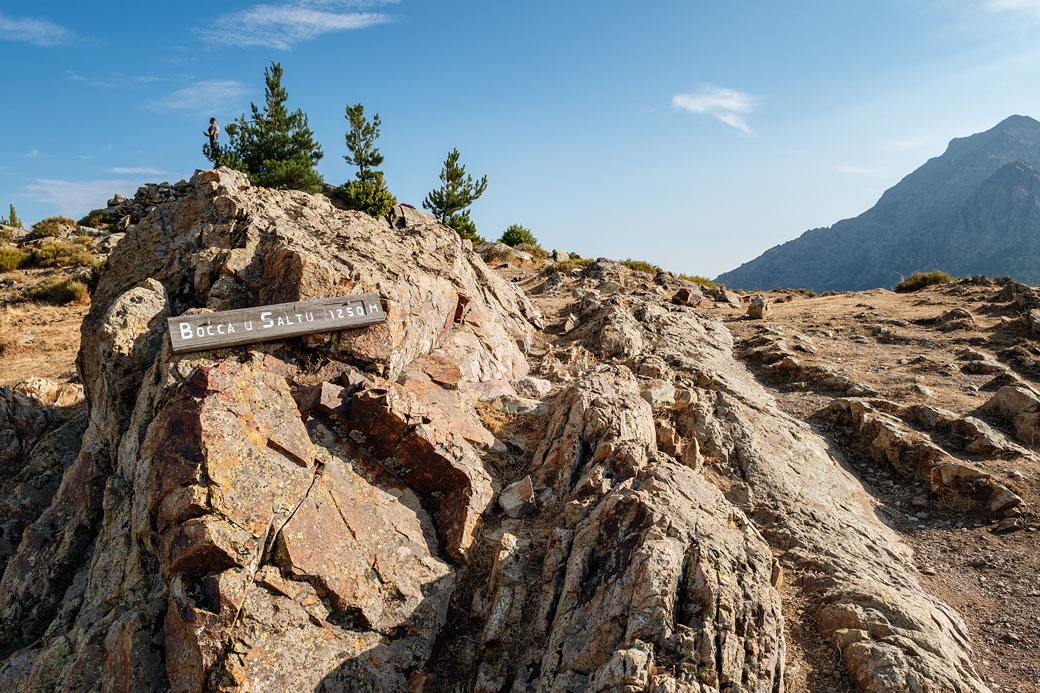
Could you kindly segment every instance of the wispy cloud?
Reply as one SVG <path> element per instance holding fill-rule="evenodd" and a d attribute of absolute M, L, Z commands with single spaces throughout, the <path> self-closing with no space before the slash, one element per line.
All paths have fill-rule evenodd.
<path fill-rule="evenodd" d="M 757 105 L 757 98 L 747 93 L 731 89 L 709 86 L 705 86 L 694 92 L 675 95 L 672 100 L 672 107 L 694 113 L 712 115 L 722 122 L 750 135 L 754 133 L 747 123 L 744 116 L 754 111 Z"/>
<path fill-rule="evenodd" d="M 219 112 L 227 108 L 235 106 L 252 91 L 243 83 L 235 80 L 210 80 L 200 82 L 185 88 L 179 89 L 167 95 L 146 102 L 145 107 L 151 110 L 160 111 L 177 110 L 201 113 Z"/>
<path fill-rule="evenodd" d="M 69 80 L 84 82 L 88 85 L 103 88 L 118 88 L 138 86 L 158 81 L 162 78 L 157 76 L 147 75 L 116 75 L 105 78 L 89 78 L 79 74 L 71 69 L 66 71 Z"/>
<path fill-rule="evenodd" d="M 0 13 L 0 40 L 7 40 L 21 42 L 44 47 L 51 47 L 71 42 L 76 35 L 70 30 L 49 20 L 29 17 L 11 17 Z"/>
<path fill-rule="evenodd" d="M 21 158 L 29 159 L 32 158 L 36 158 L 40 155 L 39 148 L 34 148 L 21 155 Z"/>
<path fill-rule="evenodd" d="M 102 207 L 113 194 L 118 193 L 128 196 L 132 195 L 138 187 L 149 181 L 143 178 L 103 179 L 83 181 L 71 181 L 55 179 L 38 179 L 27 185 L 19 196 L 33 201 L 56 205 L 60 214 L 77 218 L 96 208 Z"/>
<path fill-rule="evenodd" d="M 198 30 L 200 37 L 208 43 L 224 46 L 256 46 L 289 51 L 298 43 L 314 39 L 327 33 L 361 29 L 391 21 L 392 17 L 384 13 L 355 11 L 364 8 L 387 4 L 386 0 L 366 2 L 345 2 L 341 0 L 307 0 L 293 3 L 276 5 L 262 4 L 218 17 L 210 27 Z"/>
<path fill-rule="evenodd" d="M 994 11 L 1014 11 L 1023 12 L 1040 17 L 1040 0 L 987 0 L 986 5 L 987 9 Z"/>
<path fill-rule="evenodd" d="M 106 172 L 124 175 L 165 175 L 169 172 L 160 169 L 152 168 L 115 167 L 106 169 Z"/>
<path fill-rule="evenodd" d="M 843 163 L 835 166 L 835 170 L 840 173 L 847 175 L 879 175 L 884 173 L 884 169 L 878 166 L 866 165 L 858 165 Z"/>

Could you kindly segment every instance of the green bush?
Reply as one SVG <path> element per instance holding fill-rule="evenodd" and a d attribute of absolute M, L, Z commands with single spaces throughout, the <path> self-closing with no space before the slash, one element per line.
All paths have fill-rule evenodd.
<path fill-rule="evenodd" d="M 16 248 L 0 247 L 0 272 L 8 272 L 26 266 L 29 258 L 29 254 Z"/>
<path fill-rule="evenodd" d="M 815 298 L 818 294 L 814 291 L 809 289 L 801 288 L 796 291 L 804 296 L 811 298 Z"/>
<path fill-rule="evenodd" d="M 657 266 L 647 262 L 638 260 L 626 259 L 619 263 L 634 271 L 644 272 L 653 275 L 657 273 L 659 269 Z"/>
<path fill-rule="evenodd" d="M 715 282 L 705 277 L 697 275 L 691 275 L 680 273 L 677 278 L 696 283 L 702 286 L 709 287 L 716 286 Z"/>
<path fill-rule="evenodd" d="M 395 196 L 387 189 L 381 173 L 380 172 L 376 180 L 365 181 L 359 180 L 353 180 L 335 189 L 335 195 L 350 209 L 362 211 L 375 218 L 379 218 L 387 214 L 397 203 Z"/>
<path fill-rule="evenodd" d="M 0 243 L 11 243 L 13 240 L 13 232 L 8 228 L 0 228 Z"/>
<path fill-rule="evenodd" d="M 34 239 L 53 237 L 60 235 L 62 227 L 67 226 L 75 227 L 76 223 L 73 219 L 61 216 L 55 216 L 46 218 L 36 223 L 32 228 L 29 238 Z"/>
<path fill-rule="evenodd" d="M 63 305 L 74 302 L 83 303 L 89 301 L 89 293 L 87 285 L 82 281 L 74 279 L 57 279 L 42 282 L 27 288 L 24 293 L 25 298 L 29 300 L 46 302 L 58 305 Z"/>
<path fill-rule="evenodd" d="M 952 278 L 948 273 L 937 270 L 933 270 L 925 273 L 919 272 L 914 272 L 910 277 L 903 279 L 900 283 L 895 286 L 894 291 L 898 293 L 907 293 L 916 291 L 929 286 L 937 285 L 949 282 Z"/>
<path fill-rule="evenodd" d="M 43 243 L 40 247 L 33 249 L 30 253 L 27 266 L 44 268 L 57 267 L 92 267 L 95 263 L 95 257 L 82 246 L 75 243 L 56 241 Z"/>
<path fill-rule="evenodd" d="M 519 224 L 511 224 L 505 231 L 500 238 L 500 242 L 513 247 L 523 244 L 538 246 L 537 240 L 529 229 Z"/>
<path fill-rule="evenodd" d="M 106 214 L 104 210 L 97 209 L 92 211 L 78 221 L 78 225 L 94 228 L 99 228 L 99 225 L 105 224 Z"/>

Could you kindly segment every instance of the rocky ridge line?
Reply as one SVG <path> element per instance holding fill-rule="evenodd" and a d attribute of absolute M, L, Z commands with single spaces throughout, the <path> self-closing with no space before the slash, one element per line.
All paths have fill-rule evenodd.
<path fill-rule="evenodd" d="M 785 691 L 785 644 L 780 589 L 786 571 L 817 604 L 815 626 L 842 654 L 849 676 L 862 691 L 919 690 L 987 691 L 974 670 L 966 627 L 955 611 L 920 587 L 906 547 L 874 514 L 871 500 L 818 433 L 786 415 L 733 354 L 732 337 L 720 321 L 697 311 L 698 288 L 665 275 L 650 277 L 602 260 L 575 274 L 545 281 L 544 290 L 570 302 L 569 326 L 546 326 L 532 302 L 489 268 L 455 233 L 417 211 L 398 208 L 386 222 L 338 209 L 323 197 L 253 188 L 241 173 L 208 170 L 135 223 L 111 255 L 84 326 L 80 363 L 90 420 L 51 500 L 33 508 L 0 578 L 0 688 L 87 691 L 103 679 L 106 690 L 470 690 Z M 387 323 L 359 330 L 176 356 L 164 334 L 166 316 L 370 291 L 384 297 Z"/>

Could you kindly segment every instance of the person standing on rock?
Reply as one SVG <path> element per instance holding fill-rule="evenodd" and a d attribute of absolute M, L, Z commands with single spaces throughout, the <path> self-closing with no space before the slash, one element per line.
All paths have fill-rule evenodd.
<path fill-rule="evenodd" d="M 205 134 L 209 137 L 210 147 L 215 153 L 219 148 L 218 139 L 219 137 L 220 129 L 215 118 L 211 117 L 209 122 L 210 122 L 209 128 Z"/>

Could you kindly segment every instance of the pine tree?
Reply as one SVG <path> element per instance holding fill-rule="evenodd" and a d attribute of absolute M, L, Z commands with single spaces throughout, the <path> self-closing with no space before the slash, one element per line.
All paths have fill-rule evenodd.
<path fill-rule="evenodd" d="M 358 167 L 357 179 L 363 181 L 372 181 L 375 174 L 380 172 L 373 170 L 384 162 L 384 157 L 374 145 L 380 134 L 381 121 L 377 112 L 370 123 L 364 116 L 364 106 L 359 103 L 352 106 L 347 106 L 345 117 L 350 124 L 350 129 L 345 135 L 346 146 L 350 154 L 343 157 L 347 162 Z"/>
<path fill-rule="evenodd" d="M 352 106 L 347 105 L 345 117 L 351 125 L 345 136 L 346 146 L 350 154 L 343 157 L 346 161 L 358 167 L 357 180 L 351 181 L 336 189 L 336 195 L 351 209 L 363 211 L 376 218 L 386 215 L 398 202 L 386 186 L 383 173 L 375 168 L 383 163 L 384 158 L 374 144 L 380 133 L 380 117 L 376 113 L 370 123 L 364 116 L 364 106 L 359 103 Z"/>
<path fill-rule="evenodd" d="M 470 212 L 467 208 L 483 194 L 487 186 L 487 175 L 476 181 L 465 172 L 465 166 L 458 163 L 460 155 L 456 147 L 448 154 L 439 177 L 442 182 L 441 187 L 430 192 L 423 202 L 423 207 L 428 210 L 442 222 L 454 229 L 463 237 L 478 242 L 483 240 L 477 235 L 475 225 L 470 218 Z"/>
<path fill-rule="evenodd" d="M 22 228 L 22 223 L 17 216 L 14 205 L 10 203 L 9 208 L 10 216 L 7 218 L 0 217 L 0 224 L 18 228 Z"/>
<path fill-rule="evenodd" d="M 252 119 L 247 120 L 244 114 L 225 128 L 229 144 L 213 152 L 208 143 L 203 146 L 203 153 L 216 165 L 222 165 L 246 172 L 253 184 L 279 189 L 295 189 L 311 192 L 321 192 L 323 179 L 314 166 L 323 156 L 320 146 L 314 139 L 306 114 L 301 109 L 290 113 L 286 107 L 287 92 L 281 85 L 283 70 L 279 63 L 272 62 L 270 68 L 265 68 L 266 98 L 263 110 L 251 102 Z"/>

